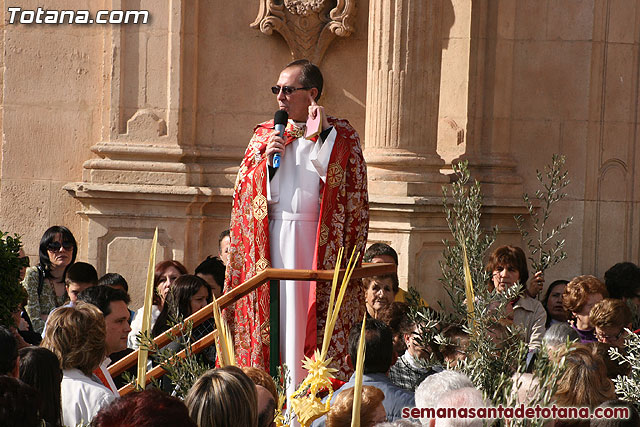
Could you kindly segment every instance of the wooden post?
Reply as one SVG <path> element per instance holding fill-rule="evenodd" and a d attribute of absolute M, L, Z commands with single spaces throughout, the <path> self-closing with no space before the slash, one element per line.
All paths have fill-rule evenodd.
<path fill-rule="evenodd" d="M 270 365 L 270 373 L 273 378 L 277 375 L 278 368 L 280 365 L 280 333 L 279 329 L 280 325 L 280 305 L 279 284 L 279 280 L 271 280 L 270 283 L 270 351 L 269 355 Z"/>

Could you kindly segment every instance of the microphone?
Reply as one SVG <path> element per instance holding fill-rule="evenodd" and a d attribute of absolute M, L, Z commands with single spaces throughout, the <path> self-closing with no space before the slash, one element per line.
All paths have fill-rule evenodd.
<path fill-rule="evenodd" d="M 284 138 L 284 132 L 288 118 L 288 113 L 284 110 L 279 110 L 275 112 L 274 118 L 275 130 L 279 132 L 280 137 Z M 272 162 L 273 164 L 273 168 L 278 168 L 280 164 L 280 153 L 274 153 Z"/>

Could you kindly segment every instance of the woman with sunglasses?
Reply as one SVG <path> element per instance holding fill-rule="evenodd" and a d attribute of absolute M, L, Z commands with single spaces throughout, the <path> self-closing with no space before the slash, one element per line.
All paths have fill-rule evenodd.
<path fill-rule="evenodd" d="M 28 268 L 22 283 L 28 294 L 28 300 L 25 309 L 31 320 L 34 330 L 41 335 L 47 318 L 53 309 L 64 304 L 67 298 L 65 287 L 64 275 L 66 268 L 75 261 L 77 253 L 77 242 L 69 229 L 63 226 L 53 226 L 46 230 L 42 237 L 39 247 L 39 263 L 35 266 Z"/>

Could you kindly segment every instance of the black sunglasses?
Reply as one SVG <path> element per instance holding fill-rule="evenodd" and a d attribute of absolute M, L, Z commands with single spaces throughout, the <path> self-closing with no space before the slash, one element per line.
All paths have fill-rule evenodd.
<path fill-rule="evenodd" d="M 310 87 L 304 87 L 296 88 L 288 86 L 283 86 L 281 87 L 276 85 L 276 86 L 271 87 L 271 90 L 274 95 L 278 95 L 282 89 L 283 94 L 286 96 L 290 95 L 294 92 L 298 90 L 307 90 L 312 88 Z"/>
<path fill-rule="evenodd" d="M 23 261 L 26 265 L 29 265 L 30 264 L 30 260 L 28 256 L 26 256 L 18 258 Z"/>
<path fill-rule="evenodd" d="M 68 251 L 73 249 L 74 245 L 70 242 L 65 242 L 61 243 L 57 241 L 52 241 L 54 242 L 50 242 L 47 246 L 47 249 L 53 252 L 55 252 L 59 251 L 61 247 Z"/>

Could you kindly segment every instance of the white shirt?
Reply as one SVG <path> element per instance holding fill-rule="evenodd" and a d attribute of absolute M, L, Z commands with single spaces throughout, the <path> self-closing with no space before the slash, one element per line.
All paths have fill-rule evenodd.
<path fill-rule="evenodd" d="M 104 407 L 111 403 L 116 397 L 112 392 L 101 383 L 99 379 L 87 376 L 78 369 L 68 369 L 63 371 L 63 377 L 61 387 L 61 393 L 63 424 L 69 426 L 75 426 L 81 423 L 89 423 L 102 407 Z"/>
<path fill-rule="evenodd" d="M 98 368 L 102 373 L 108 384 L 108 386 L 116 397 L 119 397 L 118 389 L 114 382 L 112 377 L 108 370 L 108 366 L 111 364 L 111 359 L 108 357 L 106 357 Z"/>
<path fill-rule="evenodd" d="M 131 324 L 131 330 L 128 335 L 127 347 L 135 350 L 139 347 L 136 336 L 141 332 L 142 324 L 143 317 L 144 307 L 141 307 L 136 313 L 133 320 Z M 150 328 L 152 329 L 160 314 L 160 311 L 157 305 L 152 305 L 151 316 L 151 321 Z"/>
<path fill-rule="evenodd" d="M 301 137 L 287 145 L 278 170 L 267 185 L 271 265 L 275 268 L 300 269 L 312 269 L 316 243 L 316 236 L 320 211 L 321 182 L 325 182 L 330 158 L 337 134 L 333 127 L 324 142 L 320 141 L 316 142 Z M 280 285 L 280 360 L 290 368 L 291 381 L 287 395 L 293 393 L 297 384 L 304 380 L 307 374 L 302 365 L 307 324 L 310 288 L 309 282 L 281 280 Z"/>

